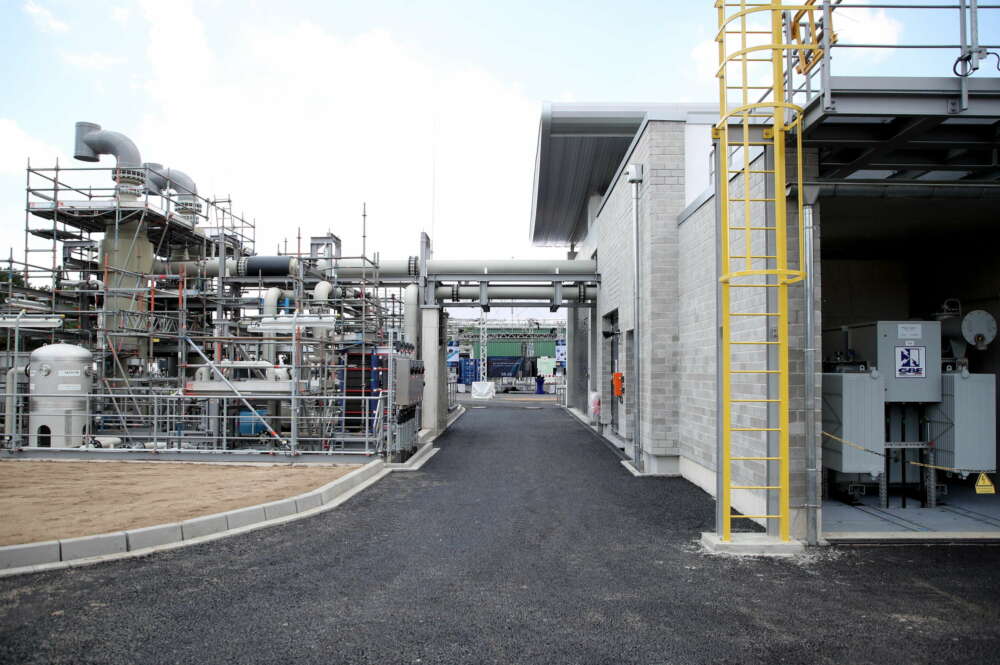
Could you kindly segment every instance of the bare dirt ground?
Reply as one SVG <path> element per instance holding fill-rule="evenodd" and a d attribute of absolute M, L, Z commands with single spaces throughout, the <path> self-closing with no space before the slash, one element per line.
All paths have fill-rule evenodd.
<path fill-rule="evenodd" d="M 281 465 L 236 465 L 116 462 L 0 462 L 0 546 L 96 534 L 178 521 L 294 496 L 322 486 L 356 468 L 352 465 L 306 467 Z"/>

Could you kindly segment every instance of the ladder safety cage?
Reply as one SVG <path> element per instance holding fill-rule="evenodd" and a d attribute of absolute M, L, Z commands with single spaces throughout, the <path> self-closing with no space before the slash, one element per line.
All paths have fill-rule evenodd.
<path fill-rule="evenodd" d="M 791 103 L 786 87 L 787 67 L 812 68 L 822 57 L 820 43 L 823 27 L 814 20 L 815 0 L 796 4 L 738 0 L 717 0 L 720 121 L 712 133 L 718 144 L 720 275 L 720 513 L 719 536 L 729 542 L 734 519 L 774 520 L 780 540 L 790 539 L 789 472 L 789 287 L 804 280 L 804 243 L 801 186 L 803 171 L 801 126 L 803 109 Z M 733 492 L 764 492 L 766 508 L 757 514 L 733 514 Z M 789 229 L 788 205 L 795 206 L 797 228 Z M 784 197 L 788 184 L 795 184 L 793 202 Z M 788 137 L 794 136 L 793 154 L 788 154 Z"/>

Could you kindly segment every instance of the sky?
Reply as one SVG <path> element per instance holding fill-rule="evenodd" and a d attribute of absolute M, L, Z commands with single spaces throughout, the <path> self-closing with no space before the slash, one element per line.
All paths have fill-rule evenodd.
<path fill-rule="evenodd" d="M 343 238 L 345 255 L 361 254 L 361 207 L 368 206 L 367 249 L 394 258 L 417 254 L 420 231 L 431 233 L 436 258 L 562 258 L 566 248 L 533 248 L 529 241 L 532 180 L 542 102 L 715 102 L 715 16 L 712 0 L 635 0 L 628 4 L 582 0 L 424 1 L 173 0 L 0 0 L 0 47 L 6 91 L 0 98 L 0 250 L 10 245 L 18 256 L 23 245 L 25 164 L 84 165 L 71 159 L 74 122 L 85 119 L 132 137 L 144 158 L 193 175 L 203 196 L 231 197 L 236 211 L 256 220 L 258 252 L 269 253 L 284 239 L 333 232 Z M 956 43 L 958 27 L 955 12 L 846 9 L 835 24 L 843 43 Z M 836 73 L 949 75 L 954 53 L 844 50 Z M 984 11 L 979 24 L 983 42 L 1000 44 L 1000 11 Z"/>

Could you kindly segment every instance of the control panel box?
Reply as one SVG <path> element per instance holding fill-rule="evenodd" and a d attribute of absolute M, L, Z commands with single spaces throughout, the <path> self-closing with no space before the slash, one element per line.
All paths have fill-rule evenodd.
<path fill-rule="evenodd" d="M 424 380 L 424 370 L 422 361 L 400 356 L 393 357 L 394 367 L 394 383 L 395 401 L 398 406 L 411 406 L 422 401 Z"/>
<path fill-rule="evenodd" d="M 870 365 L 877 368 L 885 383 L 885 403 L 924 403 L 941 401 L 941 324 L 937 321 L 880 321 L 874 324 L 850 329 L 850 343 L 855 355 L 868 361 Z"/>

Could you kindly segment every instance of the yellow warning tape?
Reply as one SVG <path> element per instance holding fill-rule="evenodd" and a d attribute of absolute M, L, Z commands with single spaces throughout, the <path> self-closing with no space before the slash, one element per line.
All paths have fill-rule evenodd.
<path fill-rule="evenodd" d="M 884 454 L 864 447 L 860 445 L 836 436 L 822 430 L 821 434 L 829 438 L 854 448 L 876 455 L 884 457 Z"/>
<path fill-rule="evenodd" d="M 952 472 L 965 473 L 978 473 L 982 470 L 972 469 L 961 469 L 927 464 L 909 460 L 909 464 L 917 466 Z M 857 444 L 823 431 L 821 434 L 827 437 L 854 448 L 876 455 L 884 457 L 886 454 L 874 451 Z"/>
<path fill-rule="evenodd" d="M 911 461 L 908 463 L 917 466 L 953 472 L 966 473 L 981 473 L 981 470 L 969 469 L 961 469 L 927 464 Z"/>

